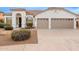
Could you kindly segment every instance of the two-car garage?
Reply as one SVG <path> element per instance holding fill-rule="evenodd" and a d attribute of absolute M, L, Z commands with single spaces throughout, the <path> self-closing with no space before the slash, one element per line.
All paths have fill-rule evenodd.
<path fill-rule="evenodd" d="M 49 9 L 35 16 L 35 17 L 37 21 L 37 29 L 69 29 L 76 28 L 76 16 L 78 16 L 73 13 L 62 8 L 52 8 L 50 9 Z"/>
<path fill-rule="evenodd" d="M 68 29 L 73 28 L 73 19 L 69 18 L 52 18 L 51 21 L 51 29 L 66 29 L 67 28 Z"/>
<path fill-rule="evenodd" d="M 49 24 L 49 18 L 38 18 L 37 21 L 37 28 L 40 29 L 49 29 L 49 26 L 51 26 L 51 29 L 67 29 L 65 28 L 69 29 L 73 28 L 73 19 L 71 18 L 51 18 L 51 24 Z"/>

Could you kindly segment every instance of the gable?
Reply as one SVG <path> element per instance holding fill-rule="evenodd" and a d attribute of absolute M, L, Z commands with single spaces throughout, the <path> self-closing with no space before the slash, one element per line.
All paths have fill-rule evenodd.
<path fill-rule="evenodd" d="M 64 9 L 60 9 L 56 8 L 58 9 L 49 9 L 37 15 L 36 14 L 36 18 L 71 18 L 76 17 L 76 15 Z"/>

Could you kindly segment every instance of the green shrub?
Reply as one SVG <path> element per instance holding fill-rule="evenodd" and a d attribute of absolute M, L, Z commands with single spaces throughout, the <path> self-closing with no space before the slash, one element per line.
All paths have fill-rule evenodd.
<path fill-rule="evenodd" d="M 27 27 L 33 27 L 33 23 L 27 23 Z"/>
<path fill-rule="evenodd" d="M 32 27 L 29 26 L 25 27 L 25 29 L 34 29 L 36 27 Z"/>
<path fill-rule="evenodd" d="M 5 26 L 12 26 L 9 24 L 5 24 Z"/>
<path fill-rule="evenodd" d="M 28 20 L 26 24 L 27 26 L 28 27 L 33 27 L 33 22 L 29 20 L 29 22 Z"/>
<path fill-rule="evenodd" d="M 0 28 L 4 28 L 6 26 L 11 26 L 9 24 L 1 23 L 0 21 Z"/>
<path fill-rule="evenodd" d="M 25 27 L 25 29 L 32 29 L 30 28 L 32 27 L 29 26 Z"/>
<path fill-rule="evenodd" d="M 3 27 L 7 24 L 3 23 L 0 23 L 0 28 L 5 28 Z"/>
<path fill-rule="evenodd" d="M 13 27 L 8 25 L 7 25 L 3 27 L 5 28 L 3 29 L 8 30 L 13 30 Z"/>
<path fill-rule="evenodd" d="M 30 30 L 22 29 L 20 30 L 14 30 L 11 35 L 12 40 L 17 41 L 21 41 L 29 39 L 31 35 L 31 31 Z"/>

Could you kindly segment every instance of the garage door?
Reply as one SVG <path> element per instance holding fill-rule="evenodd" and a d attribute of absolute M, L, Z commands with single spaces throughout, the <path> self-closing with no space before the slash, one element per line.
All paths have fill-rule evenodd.
<path fill-rule="evenodd" d="M 37 28 L 40 29 L 48 29 L 49 28 L 48 25 L 49 25 L 48 18 L 37 18 Z"/>
<path fill-rule="evenodd" d="M 68 19 L 64 18 L 52 18 L 51 21 L 51 28 L 54 29 L 58 29 L 56 28 L 60 29 L 71 28 L 73 28 L 73 19 L 69 18 Z"/>

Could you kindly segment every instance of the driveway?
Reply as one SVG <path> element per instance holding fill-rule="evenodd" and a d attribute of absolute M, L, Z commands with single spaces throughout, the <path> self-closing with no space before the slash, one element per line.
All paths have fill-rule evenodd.
<path fill-rule="evenodd" d="M 38 30 L 38 33 L 39 37 L 38 35 L 39 40 L 40 48 L 41 46 L 40 50 L 50 50 L 63 51 L 69 50 L 70 51 L 75 50 L 79 50 L 79 30 L 72 30 L 70 29 L 66 30 L 68 29 L 65 29 L 61 30 Z"/>
<path fill-rule="evenodd" d="M 79 50 L 79 30 L 65 29 L 61 30 L 38 30 L 38 44 L 28 44 L 18 45 L 4 46 L 0 46 L 0 50 L 11 50 L 9 51 L 13 50 L 18 51 L 16 50 L 21 51 L 75 51 Z"/>

